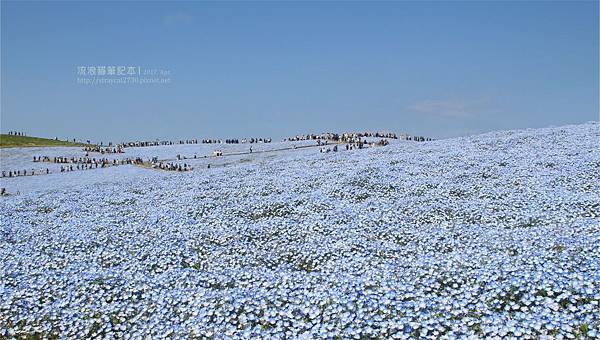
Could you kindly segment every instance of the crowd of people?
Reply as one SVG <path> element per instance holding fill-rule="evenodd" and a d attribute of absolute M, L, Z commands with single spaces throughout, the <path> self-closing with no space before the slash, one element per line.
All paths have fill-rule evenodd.
<path fill-rule="evenodd" d="M 143 159 L 139 158 L 130 158 L 118 160 L 116 159 L 110 160 L 105 158 L 103 159 L 86 159 L 81 162 L 72 162 L 76 165 L 61 166 L 60 172 L 68 172 L 80 170 L 87 170 L 91 169 L 104 168 L 112 166 L 125 165 L 129 164 L 132 165 L 140 165 L 144 163 Z"/>
<path fill-rule="evenodd" d="M 44 162 L 61 164 L 60 173 L 70 172 L 74 171 L 104 168 L 121 165 L 138 165 L 151 164 L 151 167 L 171 171 L 189 171 L 194 169 L 186 163 L 182 164 L 170 163 L 158 160 L 158 156 L 146 161 L 139 157 L 134 158 L 116 159 L 84 157 L 63 157 L 33 156 L 33 162 L 36 163 Z M 15 170 L 8 171 L 4 170 L 1 172 L 1 176 L 6 178 L 38 175 L 54 173 L 50 169 L 46 168 L 47 169 Z M 177 154 L 177 160 L 185 159 L 187 158 Z M 199 158 L 195 154 L 193 158 Z"/>
<path fill-rule="evenodd" d="M 338 146 L 336 145 L 335 144 L 332 148 L 328 147 L 321 147 L 320 150 L 321 153 L 337 152 L 338 150 Z M 326 145 L 325 143 L 324 145 Z"/>
<path fill-rule="evenodd" d="M 188 159 L 188 157 L 183 155 L 177 154 L 176 156 L 177 160 L 183 160 Z M 196 155 L 198 154 L 194 154 L 191 158 L 190 156 L 189 159 L 195 159 L 200 158 Z M 206 158 L 208 156 L 204 155 L 206 156 L 202 156 L 202 158 Z"/>
<path fill-rule="evenodd" d="M 81 170 L 104 168 L 121 165 L 141 165 L 146 164 L 141 157 L 121 159 L 96 158 L 84 157 L 60 157 L 34 156 L 32 161 L 36 163 L 45 162 L 61 164 L 60 173 L 71 172 Z M 189 171 L 194 169 L 186 163 L 182 164 L 163 162 L 159 161 L 156 156 L 146 162 L 153 168 L 170 171 Z M 40 169 L 5 171 L 3 169 L 0 176 L 9 178 L 16 177 L 40 175 L 54 173 L 47 168 L 45 169 Z M 185 159 L 187 158 L 177 155 L 178 159 Z M 195 154 L 193 158 L 198 158 Z"/>
<path fill-rule="evenodd" d="M 334 142 L 340 143 L 344 143 L 346 151 L 347 150 L 362 149 L 366 147 L 370 147 L 383 146 L 389 145 L 389 139 L 382 138 L 377 141 L 368 141 L 362 137 L 348 136 L 343 136 L 340 140 Z M 319 146 L 324 145 L 328 145 L 328 140 L 317 140 L 317 145 Z M 328 148 L 321 148 L 321 152 L 328 152 Z M 337 146 L 336 146 L 330 151 L 337 151 Z"/>
<path fill-rule="evenodd" d="M 332 137 L 338 134 L 326 133 L 325 133 L 320 135 L 314 134 L 299 135 L 291 137 L 285 138 L 284 141 L 300 141 L 313 140 L 330 139 L 325 136 L 329 136 Z"/>
<path fill-rule="evenodd" d="M 389 145 L 389 140 L 385 139 L 380 139 L 380 140 L 376 142 L 372 142 L 371 145 L 374 146 L 384 146 Z"/>
<path fill-rule="evenodd" d="M 44 162 L 66 164 L 98 164 L 116 162 L 121 162 L 121 164 L 131 164 L 136 162 L 142 158 L 129 158 L 121 160 L 114 159 L 112 160 L 105 158 L 78 157 L 59 157 L 37 156 L 39 157 L 33 156 L 33 162 Z"/>
<path fill-rule="evenodd" d="M 118 145 L 123 148 L 137 147 L 160 146 L 178 145 L 189 144 L 198 144 L 198 139 L 187 139 L 186 140 L 170 141 L 139 141 L 127 142 L 123 142 Z"/>
<path fill-rule="evenodd" d="M 97 152 L 102 154 L 119 153 L 124 153 L 126 148 L 140 147 L 161 146 L 179 145 L 188 144 L 198 144 L 198 139 L 186 139 L 188 140 L 168 141 L 138 141 L 124 142 L 114 145 L 111 141 L 105 146 L 104 142 L 101 142 L 97 145 L 92 145 L 84 147 L 83 151 L 90 152 Z M 89 145 L 91 141 L 87 141 Z"/>
<path fill-rule="evenodd" d="M 95 169 L 128 164 L 133 165 L 139 165 L 144 164 L 143 158 L 128 158 L 119 160 L 115 159 L 111 160 L 106 158 L 96 158 L 82 157 L 78 158 L 58 157 L 39 156 L 39 157 L 34 156 L 33 161 L 36 162 L 45 162 L 63 164 L 70 164 L 68 165 L 61 165 L 60 169 L 60 173 L 81 170 Z M 44 169 L 18 170 L 2 171 L 1 176 L 10 178 L 13 177 L 30 176 L 48 174 L 52 173 L 48 167 Z"/>
<path fill-rule="evenodd" d="M 105 158 L 103 159 L 92 159 L 94 160 L 88 158 L 81 162 L 72 162 L 77 165 L 61 166 L 60 172 L 66 172 L 78 170 L 86 170 L 91 169 L 104 168 L 112 166 L 125 165 L 129 164 L 132 165 L 140 165 L 144 163 L 143 159 L 139 158 L 130 158 L 118 160 L 116 159 L 110 160 Z"/>
<path fill-rule="evenodd" d="M 409 138 L 408 140 L 423 142 L 426 141 L 431 141 L 434 139 L 430 138 L 421 136 L 409 136 Z"/>
<path fill-rule="evenodd" d="M 124 149 L 120 146 L 114 147 L 103 147 L 96 145 L 94 146 L 87 146 L 82 150 L 86 151 L 86 155 L 90 152 L 94 152 L 104 154 L 124 153 Z"/>
<path fill-rule="evenodd" d="M 338 133 L 326 132 L 328 133 L 299 135 L 284 139 L 284 141 L 296 141 L 319 140 L 325 140 L 348 143 L 359 144 L 358 141 L 366 137 L 373 138 L 381 138 L 381 140 L 397 139 L 422 142 L 427 141 L 432 141 L 435 139 L 422 136 L 413 136 L 403 133 L 398 137 L 395 133 L 387 132 L 357 132 L 337 134 Z M 375 144 L 377 145 L 388 145 L 380 141 Z"/>
<path fill-rule="evenodd" d="M 406 134 L 401 134 L 400 136 L 400 140 L 417 141 L 421 142 L 426 141 L 432 141 L 435 139 L 431 138 L 422 136 L 413 136 Z"/>
<path fill-rule="evenodd" d="M 365 145 L 365 142 L 361 139 L 360 138 L 350 141 L 348 141 L 345 146 L 346 148 L 346 150 L 363 149 Z"/>
<path fill-rule="evenodd" d="M 251 138 L 249 139 L 225 139 L 224 141 L 227 144 L 237 144 L 244 143 L 242 144 L 249 143 L 253 144 L 256 143 L 271 143 L 272 139 L 270 138 Z M 202 142 L 204 144 L 219 144 L 223 143 L 223 141 L 224 140 L 218 139 L 203 139 Z"/>
<path fill-rule="evenodd" d="M 389 145 L 389 139 L 382 138 L 377 141 L 368 141 L 362 137 L 352 136 L 341 136 L 343 137 L 335 142 L 341 142 L 345 144 L 345 149 L 347 150 L 362 149 L 366 147 L 370 147 L 383 146 Z M 319 148 L 321 153 L 330 151 L 337 152 L 337 145 L 334 145 L 333 148 L 323 147 Z M 317 140 L 317 146 L 328 146 L 328 140 Z"/>
<path fill-rule="evenodd" d="M 22 170 L 6 171 L 2 170 L 2 177 L 12 177 L 31 176 L 43 174 L 49 174 L 50 170 L 47 168 L 45 169 L 37 169 L 39 170 L 32 169 L 29 171 L 25 169 L 21 171 Z"/>
<path fill-rule="evenodd" d="M 387 132 L 353 132 L 351 133 L 344 133 L 340 136 L 339 140 L 343 141 L 348 139 L 365 138 L 369 137 L 370 138 L 393 139 L 397 139 L 398 138 L 396 134 L 395 133 Z"/>
<path fill-rule="evenodd" d="M 152 164 L 152 168 L 157 169 L 159 169 L 169 171 L 177 171 L 179 172 L 190 171 L 194 169 L 189 165 L 185 163 L 184 164 L 180 164 L 169 162 L 155 162 Z"/>
<path fill-rule="evenodd" d="M 8 135 L 13 136 L 27 136 L 26 133 L 22 132 L 14 131 L 10 131 L 9 130 Z"/>
<path fill-rule="evenodd" d="M 89 158 L 84 158 L 83 161 L 77 164 L 90 165 L 98 165 L 101 167 L 121 165 L 128 165 L 126 164 L 135 165 L 139 165 L 144 163 L 143 159 L 139 157 L 135 157 L 137 158 L 115 159 L 110 160 L 106 158 L 101 159 Z"/>
<path fill-rule="evenodd" d="M 320 134 L 313 134 L 299 135 L 291 137 L 284 139 L 284 141 L 294 141 L 317 140 L 327 140 L 339 142 L 347 142 L 351 140 L 356 140 L 361 138 L 370 137 L 380 138 L 397 139 L 396 133 L 384 132 L 349 132 L 340 134 L 331 132 L 327 132 Z"/>
<path fill-rule="evenodd" d="M 33 156 L 33 163 L 45 162 L 61 164 L 60 173 L 81 170 L 94 169 L 127 164 L 136 165 L 146 164 L 142 158 L 113 159 L 89 157 L 89 152 L 98 152 L 102 154 L 112 154 L 123 153 L 125 147 L 139 147 L 180 144 L 197 144 L 198 140 L 192 139 L 191 140 L 169 141 L 135 142 L 122 143 L 115 146 L 110 142 L 106 147 L 103 143 L 84 147 L 85 157 L 63 157 Z M 399 138 L 393 133 L 369 132 L 361 133 L 345 133 L 341 134 L 331 133 L 301 135 L 286 139 L 290 141 L 309 140 L 316 140 L 321 153 L 337 152 L 339 146 L 335 144 L 331 147 L 329 143 L 344 143 L 346 150 L 360 149 L 371 146 L 384 146 L 389 144 L 389 139 Z M 147 161 L 153 168 L 170 171 L 189 171 L 193 169 L 190 165 L 164 161 L 159 161 L 157 157 Z M 2 177 L 13 177 L 49 174 L 51 170 L 45 169 L 32 170 L 2 171 Z M 272 139 L 253 138 L 249 139 L 224 139 L 225 144 L 253 143 L 270 143 Z M 405 140 L 428 141 L 433 139 L 417 136 L 410 136 L 403 134 L 399 137 Z M 201 143 L 223 143 L 221 139 L 204 139 Z M 380 141 L 366 141 L 365 137 L 380 137 Z M 223 156 L 222 150 L 216 150 L 213 156 Z M 178 162 L 189 158 L 178 154 L 177 157 Z M 23 132 L 12 132 L 8 134 L 25 135 Z M 253 153 L 251 145 L 248 152 Z M 193 159 L 199 158 L 195 153 Z"/>

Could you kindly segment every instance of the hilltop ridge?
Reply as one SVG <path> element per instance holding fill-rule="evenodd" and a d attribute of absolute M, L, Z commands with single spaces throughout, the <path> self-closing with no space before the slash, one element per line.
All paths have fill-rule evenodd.
<path fill-rule="evenodd" d="M 70 146 L 75 147 L 84 146 L 88 144 L 46 138 L 25 136 L 20 136 L 5 134 L 0 134 L 0 148 L 25 147 L 49 147 Z"/>

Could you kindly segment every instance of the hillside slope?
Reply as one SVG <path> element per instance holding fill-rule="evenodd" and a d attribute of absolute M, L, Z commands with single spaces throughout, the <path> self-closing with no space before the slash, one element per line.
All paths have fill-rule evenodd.
<path fill-rule="evenodd" d="M 0 148 L 19 147 L 40 147 L 49 146 L 53 147 L 60 146 L 83 146 L 86 144 L 80 143 L 76 143 L 65 141 L 44 138 L 24 136 L 17 136 L 5 134 L 0 134 Z"/>
<path fill-rule="evenodd" d="M 189 173 L 163 173 L 124 179 L 114 174 L 95 184 L 11 196 L 0 199 L 0 264 L 4 288 L 0 293 L 0 337 L 15 333 L 22 336 L 40 328 L 45 335 L 71 337 L 88 334 L 157 336 L 298 337 L 442 337 L 540 337 L 544 335 L 595 338 L 600 332 L 600 151 L 597 145 L 600 124 L 591 123 L 555 128 L 487 133 L 483 135 L 422 143 L 402 142 L 379 148 L 328 153 L 294 153 L 213 169 L 199 168 Z M 49 176 L 73 184 L 83 174 Z M 58 307 L 62 317 L 53 316 Z"/>

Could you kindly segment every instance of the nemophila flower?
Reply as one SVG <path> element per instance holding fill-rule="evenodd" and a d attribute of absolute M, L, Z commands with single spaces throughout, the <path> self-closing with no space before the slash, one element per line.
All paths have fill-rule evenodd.
<path fill-rule="evenodd" d="M 35 187 L 35 178 L 15 178 L 11 185 L 21 185 L 23 194 L 0 199 L 0 337 L 23 337 L 34 334 L 65 337 L 95 336 L 100 337 L 354 337 L 431 338 L 482 337 L 596 337 L 600 329 L 600 248 L 597 177 L 598 123 L 570 127 L 496 133 L 427 143 L 398 142 L 382 148 L 341 152 L 331 157 L 307 151 L 282 153 L 272 158 L 257 158 L 204 171 L 199 168 L 183 174 L 157 173 L 125 166 L 84 176 L 77 172 L 48 178 L 48 188 Z M 159 152 L 186 154 L 181 150 L 166 147 Z M 150 151 L 138 147 L 141 156 Z"/>

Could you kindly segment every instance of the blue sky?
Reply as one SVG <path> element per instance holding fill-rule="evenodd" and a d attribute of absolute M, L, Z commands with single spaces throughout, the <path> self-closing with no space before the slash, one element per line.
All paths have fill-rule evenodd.
<path fill-rule="evenodd" d="M 494 130 L 570 124 L 599 119 L 599 10 L 597 1 L 580 2 L 216 2 L 2 2 L 1 25 L 1 131 L 20 130 L 32 135 L 118 141 L 134 139 L 266 136 L 276 138 L 308 132 L 368 130 L 388 130 L 442 138 Z M 130 65 L 170 71 L 170 84 L 105 84 L 93 86 L 77 83 L 77 66 Z"/>

